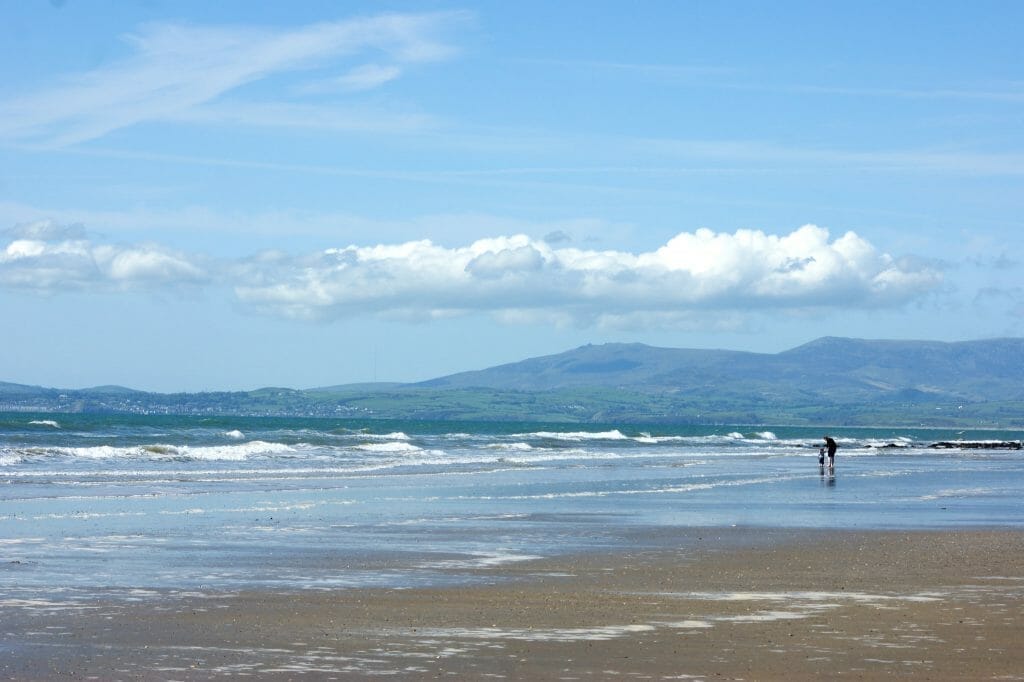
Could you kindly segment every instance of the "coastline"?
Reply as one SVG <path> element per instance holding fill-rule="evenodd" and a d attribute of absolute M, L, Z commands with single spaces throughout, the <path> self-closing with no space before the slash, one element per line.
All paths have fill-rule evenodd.
<path fill-rule="evenodd" d="M 259 590 L 228 593 L 139 591 L 129 596 L 67 600 L 58 592 L 46 599 L 8 600 L 0 606 L 4 635 L 1 675 L 9 679 L 95 678 L 100 679 L 205 679 L 248 674 L 263 679 L 337 679 L 383 675 L 396 679 L 816 679 L 827 677 L 874 679 L 896 675 L 935 679 L 1019 679 L 1024 671 L 1024 652 L 1018 644 L 1024 615 L 1024 531 L 1000 529 L 920 531 L 833 531 L 742 528 L 663 528 L 639 532 L 628 550 L 542 559 L 479 569 L 482 584 L 420 589 Z"/>

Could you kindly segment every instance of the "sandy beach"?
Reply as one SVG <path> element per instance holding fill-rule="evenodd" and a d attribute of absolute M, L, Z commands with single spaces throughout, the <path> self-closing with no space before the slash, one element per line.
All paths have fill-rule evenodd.
<path fill-rule="evenodd" d="M 635 551 L 556 558 L 480 570 L 490 585 L 398 590 L 353 589 L 222 593 L 140 591 L 128 598 L 10 600 L 2 606 L 4 642 L 0 669 L 6 679 L 208 679 L 239 675 L 268 679 L 348 679 L 381 675 L 393 679 L 795 679 L 912 677 L 919 679 L 1024 679 L 1024 532 L 1009 530 L 902 532 L 833 532 L 750 529 L 665 529 L 635 537 Z"/>

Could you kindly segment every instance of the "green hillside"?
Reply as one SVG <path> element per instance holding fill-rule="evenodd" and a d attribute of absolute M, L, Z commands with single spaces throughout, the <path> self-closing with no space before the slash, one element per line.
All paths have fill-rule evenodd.
<path fill-rule="evenodd" d="M 677 392 L 708 396 L 761 396 L 785 401 L 868 402 L 912 399 L 923 400 L 1024 400 L 1024 339 L 1002 339 L 953 343 L 906 341 L 871 341 L 827 337 L 775 355 L 731 351 L 658 348 L 637 344 L 588 345 L 571 351 L 482 370 L 451 375 L 418 384 L 425 388 L 494 388 L 528 390 L 549 390 L 592 387 L 621 388 L 646 393 Z"/>
<path fill-rule="evenodd" d="M 875 341 L 826 337 L 781 353 L 767 354 L 719 350 L 657 348 L 639 344 L 588 345 L 567 352 L 411 384 L 380 383 L 331 386 L 305 390 L 266 388 L 244 392 L 158 394 L 116 387 L 65 390 L 0 383 L 0 411 L 22 410 L 205 414 L 289 415 L 334 417 L 493 420 L 534 420 L 577 423 L 619 421 L 646 423 L 884 424 L 1015 428 L 1024 425 L 1024 339 L 1001 339 L 955 343 L 920 341 Z"/>

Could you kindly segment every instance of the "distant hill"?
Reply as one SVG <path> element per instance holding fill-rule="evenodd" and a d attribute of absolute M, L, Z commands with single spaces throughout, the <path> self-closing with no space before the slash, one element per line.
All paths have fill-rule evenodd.
<path fill-rule="evenodd" d="M 779 354 L 765 354 L 733 351 L 660 348 L 637 344 L 588 345 L 556 355 L 535 358 L 477 371 L 459 373 L 415 384 L 425 388 L 481 388 L 527 390 L 552 390 L 588 387 L 622 388 L 645 392 L 692 392 L 700 394 L 767 394 L 833 402 L 884 400 L 912 395 L 972 401 L 997 400 L 1024 400 L 1024 339 L 1001 339 L 952 343 L 920 341 L 875 341 L 826 337 Z"/>
<path fill-rule="evenodd" d="M 634 343 L 620 344 L 586 345 L 560 354 L 534 358 L 477 371 L 464 372 L 419 383 L 418 386 L 431 388 L 478 387 L 523 390 L 547 390 L 596 386 L 611 387 L 626 387 L 653 390 L 679 388 L 678 381 L 683 380 L 688 384 L 705 380 L 716 381 L 723 369 L 733 362 L 742 362 L 750 356 L 749 365 L 757 365 L 757 358 L 771 357 L 733 351 L 697 350 L 661 348 Z"/>
<path fill-rule="evenodd" d="M 141 394 L 146 392 L 115 385 L 104 385 L 83 390 L 96 394 L 115 396 L 124 396 L 128 395 Z"/>
<path fill-rule="evenodd" d="M 47 389 L 37 386 L 33 386 L 4 382 L 0 382 L 0 399 L 42 395 L 55 390 L 53 389 Z"/>
<path fill-rule="evenodd" d="M 112 386 L 73 390 L 0 383 L 0 410 L 64 411 L 369 418 L 497 420 L 528 420 L 561 422 L 782 423 L 939 425 L 1024 427 L 1024 339 L 1011 338 L 951 343 L 927 341 L 884 341 L 826 337 L 780 353 L 768 354 L 722 350 L 658 348 L 636 343 L 588 345 L 565 352 L 409 384 L 381 383 L 332 386 L 303 390 L 269 387 L 253 391 L 159 394 Z"/>

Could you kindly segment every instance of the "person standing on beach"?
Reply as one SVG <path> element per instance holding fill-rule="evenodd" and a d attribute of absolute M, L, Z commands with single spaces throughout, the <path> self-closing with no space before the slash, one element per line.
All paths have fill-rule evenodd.
<path fill-rule="evenodd" d="M 834 469 L 834 458 L 838 447 L 836 441 L 827 434 L 824 438 L 826 445 L 829 462 L 829 468 Z"/>

